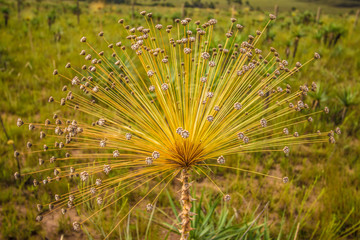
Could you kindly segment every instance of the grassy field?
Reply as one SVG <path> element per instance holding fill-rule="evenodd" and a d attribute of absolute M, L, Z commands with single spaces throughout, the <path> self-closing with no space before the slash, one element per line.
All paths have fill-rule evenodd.
<path fill-rule="evenodd" d="M 360 98 L 360 21 L 356 24 L 356 9 L 344 7 L 354 3 L 350 1 L 341 1 L 309 3 L 305 1 L 278 1 L 279 9 L 278 19 L 269 28 L 261 45 L 264 50 L 274 46 L 290 63 L 304 62 L 316 51 L 323 57 L 290 80 L 296 83 L 317 81 L 319 87 L 318 91 L 305 98 L 311 109 L 321 109 L 325 106 L 330 107 L 330 113 L 313 124 L 313 128 L 333 129 L 335 125 L 341 127 L 342 134 L 335 145 L 324 144 L 315 146 L 301 145 L 287 157 L 279 154 L 265 153 L 239 157 L 231 165 L 279 176 L 288 175 L 291 183 L 283 185 L 267 178 L 220 169 L 214 172 L 219 186 L 232 194 L 232 201 L 226 206 L 221 202 L 214 204 L 219 195 L 217 189 L 204 177 L 195 182 L 195 196 L 202 196 L 203 207 L 198 228 L 208 225 L 217 230 L 222 219 L 227 219 L 229 226 L 240 228 L 246 226 L 258 215 L 268 202 L 268 207 L 258 220 L 248 239 L 293 239 L 296 234 L 298 239 L 359 239 L 360 199 L 359 185 L 360 181 L 360 114 L 359 110 Z M 77 20 L 75 1 L 23 1 L 21 12 L 18 17 L 15 1 L 0 0 L 2 12 L 0 23 L 0 112 L 4 126 L 0 132 L 0 239 L 58 239 L 62 236 L 66 239 L 85 239 L 92 235 L 93 239 L 101 239 L 112 223 L 113 212 L 128 208 L 137 196 L 131 195 L 114 209 L 109 210 L 109 217 L 103 215 L 87 226 L 88 233 L 75 233 L 71 227 L 71 221 L 79 216 L 75 209 L 65 216 L 58 213 L 41 223 L 35 222 L 37 199 L 45 201 L 56 192 L 69 188 L 66 181 L 36 189 L 27 178 L 20 182 L 14 180 L 13 174 L 18 167 L 13 155 L 13 143 L 18 150 L 26 151 L 26 142 L 34 135 L 16 126 L 18 116 L 29 122 L 42 122 L 61 110 L 56 106 L 46 104 L 49 96 L 60 97 L 63 84 L 52 76 L 53 68 L 63 68 L 68 61 L 80 66 L 83 60 L 77 55 L 81 48 L 79 40 L 84 34 L 97 45 L 96 35 L 103 30 L 110 41 L 117 41 L 118 19 L 122 18 L 134 25 L 142 24 L 141 18 L 132 16 L 132 9 L 137 13 L 143 10 L 154 13 L 154 21 L 170 25 L 175 18 L 190 17 L 195 20 L 218 19 L 215 40 L 222 44 L 230 17 L 236 17 L 245 27 L 241 38 L 245 39 L 263 25 L 268 12 L 273 11 L 275 4 L 268 1 L 250 1 L 241 5 L 220 0 L 216 9 L 182 8 L 183 1 L 170 1 L 176 7 L 104 4 L 97 2 L 80 2 L 80 24 Z M 172 224 L 175 217 L 174 206 L 179 207 L 176 196 L 180 185 L 174 182 L 168 191 L 161 195 L 154 215 L 143 212 L 143 205 L 132 215 L 118 233 L 124 239 L 164 239 L 169 229 L 160 223 Z M 20 157 L 21 172 L 28 172 L 35 166 L 37 160 Z M 319 5 L 323 10 L 320 18 L 316 20 L 316 12 Z M 138 4 L 151 5 L 151 1 L 138 1 Z M 206 215 L 212 208 L 214 212 L 206 221 Z M 176 233 L 169 233 L 169 239 L 176 239 Z M 9 17 L 5 26 L 5 16 Z M 193 239 L 208 239 L 199 237 Z"/>

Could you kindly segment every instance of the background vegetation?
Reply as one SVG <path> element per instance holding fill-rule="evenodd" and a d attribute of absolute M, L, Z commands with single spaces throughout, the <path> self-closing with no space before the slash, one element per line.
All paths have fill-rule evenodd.
<path fill-rule="evenodd" d="M 255 1 L 177 0 L 151 1 L 109 0 L 105 2 L 87 1 L 64 1 L 28 0 L 18 1 L 0 0 L 1 17 L 0 26 L 0 105 L 3 127 L 0 132 L 0 239 L 58 239 L 62 237 L 69 239 L 92 237 L 97 240 L 112 224 L 113 212 L 109 212 L 109 217 L 103 215 L 87 226 L 85 233 L 76 233 L 71 230 L 70 219 L 76 218 L 78 213 L 74 210 L 64 217 L 56 214 L 40 224 L 34 221 L 36 214 L 35 206 L 38 198 L 45 201 L 57 191 L 67 189 L 67 182 L 35 189 L 27 179 L 16 183 L 12 175 L 19 167 L 13 155 L 14 148 L 23 150 L 30 136 L 30 132 L 16 127 L 16 119 L 20 117 L 27 121 L 42 122 L 58 110 L 55 106 L 46 104 L 49 96 L 60 96 L 60 90 L 63 84 L 52 77 L 53 68 L 62 69 L 68 61 L 80 66 L 81 60 L 77 53 L 82 49 L 78 39 L 84 35 L 95 41 L 98 31 L 104 31 L 110 41 L 119 40 L 117 36 L 118 19 L 123 18 L 134 25 L 143 24 L 138 12 L 142 10 L 152 11 L 155 23 L 171 24 L 174 18 L 190 17 L 195 20 L 218 19 L 214 40 L 220 43 L 225 39 L 224 35 L 230 23 L 230 17 L 236 17 L 244 27 L 243 39 L 262 26 L 268 12 L 278 11 L 278 19 L 269 28 L 261 44 L 263 50 L 272 46 L 291 63 L 298 61 L 305 62 L 316 51 L 322 55 L 321 59 L 305 69 L 292 80 L 296 82 L 318 82 L 319 91 L 309 96 L 305 99 L 312 109 L 330 108 L 330 114 L 313 124 L 314 128 L 329 129 L 340 126 L 343 133 L 335 146 L 328 145 L 300 146 L 287 157 L 275 154 L 260 154 L 248 156 L 238 156 L 232 165 L 280 176 L 289 176 L 290 184 L 283 185 L 270 179 L 231 171 L 218 170 L 214 173 L 218 184 L 232 195 L 232 201 L 225 206 L 217 196 L 217 190 L 205 179 L 199 179 L 195 184 L 195 195 L 202 200 L 202 205 L 196 205 L 199 216 L 194 224 L 197 229 L 193 234 L 193 239 L 221 239 L 238 238 L 252 225 L 247 239 L 309 239 L 360 239 L 359 225 L 360 213 L 360 142 L 359 82 L 360 64 L 360 30 L 358 2 L 354 1 L 277 1 L 277 6 L 269 1 L 259 0 Z M 154 212 L 149 214 L 140 207 L 118 232 L 125 239 L 176 239 L 176 230 L 173 225 L 176 214 L 178 183 L 174 182 L 169 191 L 160 197 Z M 36 159 L 19 158 L 20 171 L 25 172 L 35 165 Z M 121 202 L 117 208 L 126 208 L 137 196 L 129 196 L 128 201 Z"/>

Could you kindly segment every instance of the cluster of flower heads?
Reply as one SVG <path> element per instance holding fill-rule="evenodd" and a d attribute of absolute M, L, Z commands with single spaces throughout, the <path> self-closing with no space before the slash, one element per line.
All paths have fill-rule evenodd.
<path fill-rule="evenodd" d="M 157 179 L 157 183 L 134 207 L 154 192 L 158 194 L 145 208 L 151 212 L 156 200 L 163 190 L 181 170 L 196 169 L 205 174 L 206 169 L 213 167 L 225 167 L 225 155 L 280 151 L 288 155 L 291 145 L 328 142 L 335 143 L 334 133 L 341 134 L 340 128 L 334 131 L 298 134 L 306 125 L 312 123 L 316 114 L 329 113 L 329 109 L 312 112 L 304 100 L 308 92 L 316 90 L 316 83 L 304 84 L 297 89 L 291 87 L 288 80 L 312 60 L 321 58 L 317 52 L 307 63 L 297 62 L 292 68 L 273 47 L 266 54 L 257 47 L 266 27 L 248 36 L 248 41 L 238 42 L 243 27 L 233 19 L 222 43 L 217 44 L 211 40 L 217 21 L 212 19 L 202 24 L 189 18 L 182 20 L 176 19 L 175 24 L 164 27 L 160 24 L 154 24 L 151 13 L 140 12 L 145 18 L 145 26 L 128 26 L 123 19 L 119 20 L 122 34 L 120 41 L 110 42 L 102 31 L 98 34 L 104 45 L 98 52 L 83 36 L 80 41 L 84 47 L 79 56 L 85 60 L 84 66 L 74 67 L 70 62 L 65 65 L 65 73 L 54 69 L 53 74 L 59 81 L 66 82 L 61 90 L 66 94 L 62 99 L 49 98 L 49 102 L 81 113 L 82 118 L 76 120 L 68 119 L 67 109 L 62 116 L 56 114 L 42 124 L 26 123 L 18 118 L 17 126 L 27 125 L 30 131 L 39 131 L 40 144 L 26 143 L 29 150 L 22 153 L 28 157 L 37 157 L 39 164 L 38 171 L 21 174 L 34 176 L 34 185 L 45 184 L 67 177 L 79 177 L 83 183 L 81 188 L 56 196 L 46 209 L 40 203 L 38 221 L 55 211 L 66 213 L 68 208 L 80 206 L 86 202 L 96 202 L 99 207 L 94 213 L 81 221 L 73 223 L 74 230 L 79 230 L 84 223 L 98 213 L 122 199 L 145 184 Z M 119 219 L 115 229 L 132 210 Z M 231 196 L 224 193 L 224 200 L 229 201 Z M 273 177 L 288 182 L 288 178 Z M 268 25 L 275 17 L 271 14 Z M 183 233 L 191 231 L 183 227 Z M 43 177 L 53 172 L 54 176 Z M 15 173 L 15 177 L 20 177 L 20 173 Z M 15 157 L 21 154 L 16 150 Z M 105 192 L 110 192 L 105 198 Z"/>

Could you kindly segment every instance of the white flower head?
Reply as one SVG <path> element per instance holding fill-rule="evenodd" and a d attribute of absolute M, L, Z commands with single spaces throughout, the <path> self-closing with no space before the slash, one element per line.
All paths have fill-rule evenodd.
<path fill-rule="evenodd" d="M 120 156 L 120 154 L 118 150 L 114 150 L 116 151 L 113 151 L 113 157 L 115 157 L 115 158 Z"/>
<path fill-rule="evenodd" d="M 158 159 L 160 157 L 160 153 L 158 151 L 154 151 L 152 154 L 153 159 Z"/>
<path fill-rule="evenodd" d="M 238 102 L 237 101 L 234 105 L 234 107 L 236 110 L 240 110 L 242 107 L 242 105 Z"/>
<path fill-rule="evenodd" d="M 84 171 L 80 173 L 80 179 L 84 182 L 88 180 L 89 176 L 88 172 Z"/>

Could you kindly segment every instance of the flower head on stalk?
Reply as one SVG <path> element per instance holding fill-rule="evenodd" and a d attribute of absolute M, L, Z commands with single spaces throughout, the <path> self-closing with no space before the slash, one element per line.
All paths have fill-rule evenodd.
<path fill-rule="evenodd" d="M 49 208 L 37 207 L 41 213 L 36 219 L 40 221 L 56 210 L 66 214 L 66 209 L 82 205 L 88 202 L 96 202 L 98 206 L 92 214 L 72 224 L 75 230 L 81 229 L 81 225 L 101 212 L 148 183 L 154 183 L 148 192 L 142 196 L 127 213 L 123 214 L 108 235 L 143 201 L 155 192 L 155 196 L 147 206 L 147 210 L 151 212 L 160 194 L 176 176 L 180 174 L 182 210 L 180 216 L 182 220 L 180 225 L 181 239 L 186 239 L 191 229 L 190 223 L 192 218 L 190 189 L 191 185 L 189 171 L 194 170 L 215 182 L 206 172 L 208 168 L 219 167 L 241 171 L 247 170 L 226 166 L 232 154 L 248 154 L 256 152 L 283 152 L 288 155 L 292 146 L 313 143 L 335 142 L 334 132 L 301 133 L 303 124 L 311 124 L 315 115 L 329 112 L 328 108 L 318 112 L 312 112 L 303 100 L 309 91 L 316 89 L 316 83 L 304 84 L 297 89 L 291 87 L 287 80 L 320 55 L 316 52 L 309 61 L 290 66 L 273 47 L 266 53 L 259 49 L 259 41 L 266 27 L 253 36 L 249 35 L 247 41 L 239 42 L 238 38 L 244 28 L 233 19 L 223 42 L 215 47 L 212 37 L 217 21 L 212 19 L 202 24 L 189 18 L 178 20 L 164 28 L 160 24 L 154 25 L 151 13 L 141 12 L 145 19 L 144 26 L 128 26 L 123 19 L 119 20 L 123 35 L 119 42 L 109 42 L 102 31 L 99 36 L 107 47 L 97 51 L 84 36 L 80 40 L 84 48 L 80 53 L 86 64 L 76 67 L 69 62 L 62 71 L 54 70 L 55 78 L 65 83 L 62 89 L 65 93 L 61 100 L 50 97 L 49 101 L 77 113 L 55 114 L 43 124 L 26 123 L 19 118 L 17 126 L 27 125 L 30 131 L 40 131 L 40 144 L 28 143 L 29 152 L 23 153 L 29 156 L 40 156 L 38 171 L 22 174 L 35 176 L 34 185 L 46 184 L 69 177 L 80 177 L 81 187 L 72 189 L 67 193 L 57 194 L 55 200 L 49 203 Z M 288 177 L 263 175 L 287 182 Z M 55 176 L 42 179 L 35 178 L 52 172 Z M 226 202 L 232 198 L 219 189 Z M 271 15 L 268 24 L 276 17 Z M 335 134 L 341 134 L 340 129 L 336 129 Z M 15 173 L 15 177 L 20 177 L 20 173 Z M 16 151 L 15 156 L 21 154 Z"/>

